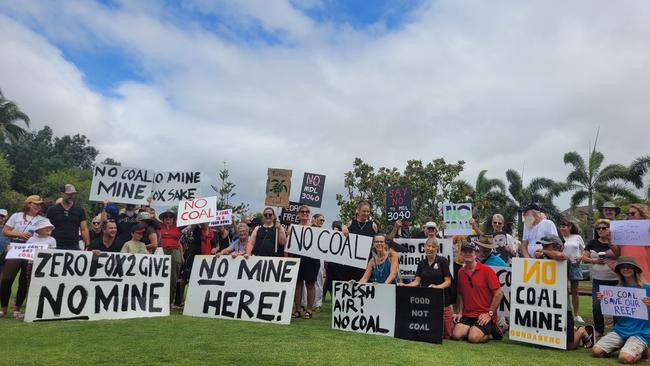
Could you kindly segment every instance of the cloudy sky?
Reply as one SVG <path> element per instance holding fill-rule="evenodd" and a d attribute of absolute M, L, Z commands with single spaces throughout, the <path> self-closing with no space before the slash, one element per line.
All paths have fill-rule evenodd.
<path fill-rule="evenodd" d="M 49 124 L 57 134 L 84 133 L 100 151 L 100 160 L 110 156 L 125 165 L 160 170 L 200 170 L 216 184 L 217 171 L 226 160 L 239 198 L 258 210 L 263 204 L 266 167 L 294 169 L 293 185 L 299 187 L 305 170 L 327 175 L 323 210 L 331 219 L 338 212 L 333 194 L 343 191 L 343 173 L 351 168 L 353 159 L 358 156 L 375 166 L 403 167 L 408 159 L 467 161 L 463 178 L 473 182 L 480 170 L 487 169 L 489 176 L 505 179 L 505 170 L 525 167 L 524 180 L 537 176 L 564 179 L 570 170 L 562 162 L 563 153 L 572 150 L 586 153 L 600 126 L 599 149 L 606 154 L 606 163 L 629 163 L 636 157 L 649 154 L 650 118 L 650 1 L 491 1 L 305 0 L 55 1 L 1 0 L 0 5 L 0 89 L 31 117 L 34 130 Z"/>

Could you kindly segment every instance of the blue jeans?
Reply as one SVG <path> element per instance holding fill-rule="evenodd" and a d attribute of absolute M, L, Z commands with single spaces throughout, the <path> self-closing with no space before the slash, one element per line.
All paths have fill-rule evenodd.
<path fill-rule="evenodd" d="M 619 284 L 617 280 L 609 281 L 611 280 L 602 280 L 592 279 L 592 310 L 594 325 L 595 330 L 600 334 L 604 334 L 604 317 L 602 313 L 600 302 L 597 299 L 596 293 L 599 292 L 600 285 L 615 286 Z"/>

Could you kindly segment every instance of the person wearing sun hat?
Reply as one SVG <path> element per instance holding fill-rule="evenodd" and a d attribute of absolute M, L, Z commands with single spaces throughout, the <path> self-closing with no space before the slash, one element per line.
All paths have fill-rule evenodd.
<path fill-rule="evenodd" d="M 598 208 L 601 218 L 612 220 L 616 220 L 616 217 L 620 214 L 621 210 L 621 208 L 617 206 L 617 205 L 610 201 L 606 201 L 599 207 Z"/>
<path fill-rule="evenodd" d="M 56 249 L 57 246 L 56 239 L 51 236 L 51 232 L 53 231 L 54 227 L 51 223 L 49 219 L 44 218 L 36 223 L 35 228 L 35 235 L 28 239 L 27 244 L 47 244 L 49 249 Z"/>
<path fill-rule="evenodd" d="M 478 257 L 481 262 L 482 263 L 488 266 L 493 266 L 508 267 L 507 263 L 502 259 L 494 254 L 494 249 L 496 248 L 496 244 L 492 237 L 485 235 L 481 235 L 477 238 L 473 238 L 471 241 L 479 247 L 479 252 Z"/>
<path fill-rule="evenodd" d="M 159 225 L 154 216 L 150 213 L 146 211 L 140 211 L 137 216 L 138 225 L 146 225 L 146 231 L 141 241 L 146 245 L 147 249 L 150 253 L 154 253 L 158 246 L 160 239 L 160 234 Z"/>
<path fill-rule="evenodd" d="M 618 357 L 619 362 L 627 364 L 634 363 L 643 358 L 647 359 L 650 355 L 649 344 L 650 346 L 650 320 L 639 319 L 623 316 L 622 315 L 614 325 L 612 331 L 600 339 L 592 349 L 592 355 L 596 357 L 605 357 L 614 352 L 620 349 Z M 642 303 L 646 306 L 650 308 L 650 284 L 644 282 L 642 275 L 643 271 L 634 257 L 626 256 L 619 256 L 614 270 L 619 278 L 619 282 L 618 286 L 624 287 L 645 289 L 646 296 L 641 299 Z M 603 294 L 599 291 L 597 295 L 599 301 L 603 299 Z"/>

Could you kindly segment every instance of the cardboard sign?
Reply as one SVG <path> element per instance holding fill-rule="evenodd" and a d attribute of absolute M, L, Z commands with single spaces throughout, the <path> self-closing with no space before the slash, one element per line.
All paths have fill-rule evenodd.
<path fill-rule="evenodd" d="M 327 229 L 297 225 L 292 225 L 289 232 L 289 239 L 286 245 L 286 252 L 346 265 L 366 269 L 372 244 L 372 237 L 354 234 L 350 234 L 346 237 L 342 232 Z"/>
<path fill-rule="evenodd" d="M 268 168 L 268 176 L 266 186 L 266 193 L 265 204 L 266 206 L 281 207 L 287 207 L 289 204 L 289 197 L 291 186 L 291 181 L 292 171 L 285 169 L 278 169 Z"/>
<path fill-rule="evenodd" d="M 232 209 L 227 209 L 225 210 L 219 210 L 216 212 L 216 216 L 215 220 L 210 222 L 209 226 L 213 227 L 216 226 L 232 225 Z"/>
<path fill-rule="evenodd" d="M 388 221 L 392 223 L 398 220 L 410 220 L 411 216 L 411 188 L 407 185 L 402 185 L 404 186 L 391 187 L 386 190 L 386 212 Z"/>
<path fill-rule="evenodd" d="M 599 288 L 604 297 L 601 301 L 601 307 L 603 314 L 621 317 L 627 317 L 645 320 L 649 320 L 648 315 L 648 306 L 641 301 L 644 297 L 649 297 L 645 288 L 622 287 L 616 286 L 609 286 L 601 285 Z"/>
<path fill-rule="evenodd" d="M 472 228 L 469 221 L 472 217 L 472 203 L 445 203 L 443 206 L 443 214 L 445 225 L 444 233 L 446 236 L 465 235 L 472 235 Z"/>
<path fill-rule="evenodd" d="M 188 172 L 155 172 L 152 196 L 153 200 L 153 204 L 165 205 L 176 204 L 182 200 L 190 200 L 195 198 L 201 182 L 201 172 L 194 171 Z"/>
<path fill-rule="evenodd" d="M 319 208 L 321 207 L 323 193 L 325 182 L 325 175 L 322 175 L 310 173 L 305 173 L 304 176 L 300 196 L 299 203 L 309 206 Z"/>
<path fill-rule="evenodd" d="M 298 224 L 299 220 L 298 211 L 301 204 L 296 202 L 290 202 L 287 207 L 282 208 L 280 216 L 280 224 L 289 226 L 293 224 Z"/>
<path fill-rule="evenodd" d="M 405 247 L 409 251 L 400 253 L 399 264 L 400 278 L 411 279 L 415 278 L 416 271 L 419 263 L 426 258 L 425 249 L 425 244 L 427 239 L 394 239 L 394 242 Z M 453 267 L 453 241 L 450 237 L 446 239 L 437 239 L 438 243 L 438 254 L 446 258 L 449 264 L 449 270 L 453 277 L 454 270 Z"/>
<path fill-rule="evenodd" d="M 615 220 L 611 222 L 611 227 L 612 243 L 618 245 L 650 246 L 650 220 Z"/>
<path fill-rule="evenodd" d="M 165 316 L 169 316 L 171 256 L 167 255 L 104 253 L 96 257 L 92 252 L 82 251 L 42 250 L 35 254 L 25 316 L 25 322 L 33 322 L 63 320 L 94 320 Z"/>
<path fill-rule="evenodd" d="M 300 258 L 251 257 L 247 259 L 243 257 L 219 256 L 195 256 L 187 297 L 183 314 L 191 316 L 241 320 L 285 324 L 290 324 L 292 306 L 299 267 Z"/>
<path fill-rule="evenodd" d="M 498 279 L 501 286 L 501 289 L 504 295 L 499 306 L 498 313 L 499 318 L 509 319 L 510 313 L 510 299 L 511 277 L 511 267 L 490 266 L 494 271 Z"/>
<path fill-rule="evenodd" d="M 363 284 L 352 282 L 333 281 L 332 329 L 385 336 L 436 343 L 441 343 L 443 334 L 442 321 L 444 302 L 444 295 L 442 289 L 404 287 L 382 284 Z"/>
<path fill-rule="evenodd" d="M 511 276 L 512 283 L 511 290 L 510 331 L 508 339 L 512 340 L 566 350 L 567 305 L 567 262 L 544 259 L 513 258 Z"/>
<path fill-rule="evenodd" d="M 35 252 L 40 250 L 44 250 L 49 249 L 48 244 L 10 243 L 10 248 L 6 255 L 6 259 L 22 259 L 33 260 Z"/>
<path fill-rule="evenodd" d="M 209 222 L 216 221 L 217 217 L 217 199 L 216 195 L 211 197 L 207 197 L 190 200 L 181 201 L 178 206 L 177 217 L 177 225 L 178 227 Z"/>
<path fill-rule="evenodd" d="M 93 177 L 89 199 L 92 201 L 100 201 L 109 200 L 116 203 L 135 204 L 147 204 L 147 199 L 151 194 L 153 185 L 154 171 L 128 167 L 99 164 L 93 168 Z"/>

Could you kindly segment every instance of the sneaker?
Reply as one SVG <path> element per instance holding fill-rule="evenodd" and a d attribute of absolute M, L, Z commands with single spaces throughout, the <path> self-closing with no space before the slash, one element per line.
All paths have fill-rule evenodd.
<path fill-rule="evenodd" d="M 574 317 L 574 321 L 577 323 L 585 323 L 584 319 L 579 315 L 578 315 Z"/>

